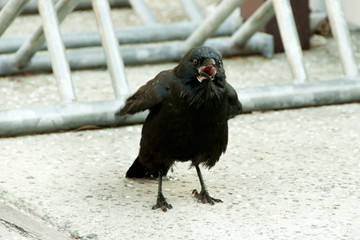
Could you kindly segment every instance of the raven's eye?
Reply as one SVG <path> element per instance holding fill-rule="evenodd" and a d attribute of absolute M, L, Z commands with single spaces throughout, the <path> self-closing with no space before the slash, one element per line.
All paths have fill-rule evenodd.
<path fill-rule="evenodd" d="M 196 65 L 197 65 L 198 62 L 197 59 L 193 59 L 193 64 Z"/>
<path fill-rule="evenodd" d="M 218 64 L 221 68 L 222 64 L 222 61 L 217 61 Z"/>

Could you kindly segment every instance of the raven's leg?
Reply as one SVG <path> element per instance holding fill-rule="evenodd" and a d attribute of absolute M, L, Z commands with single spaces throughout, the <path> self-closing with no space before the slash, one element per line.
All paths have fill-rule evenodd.
<path fill-rule="evenodd" d="M 161 208 L 162 211 L 166 212 L 167 210 L 172 208 L 172 205 L 167 203 L 164 196 L 163 197 L 162 190 L 162 173 L 163 172 L 159 171 L 159 179 L 158 190 L 157 203 L 151 208 L 154 210 L 158 208 Z"/>
<path fill-rule="evenodd" d="M 213 198 L 210 196 L 207 190 L 201 173 L 200 169 L 198 165 L 195 165 L 198 176 L 200 181 L 201 187 L 201 191 L 199 194 L 198 191 L 196 189 L 194 190 L 193 191 L 194 196 L 200 201 L 203 203 L 209 203 L 212 205 L 214 205 L 215 202 L 222 202 L 222 200 Z"/>

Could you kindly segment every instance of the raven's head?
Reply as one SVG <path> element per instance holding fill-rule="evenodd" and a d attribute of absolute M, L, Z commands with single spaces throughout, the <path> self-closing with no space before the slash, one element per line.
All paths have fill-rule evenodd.
<path fill-rule="evenodd" d="M 188 104 L 198 108 L 202 106 L 212 106 L 221 100 L 225 91 L 224 87 L 225 85 L 225 72 L 223 67 L 221 54 L 216 50 L 209 47 L 203 46 L 201 47 L 193 48 L 183 57 L 179 64 L 174 70 L 176 77 L 182 81 L 182 89 L 179 96 L 184 99 Z"/>
<path fill-rule="evenodd" d="M 186 54 L 180 62 L 177 68 L 177 75 L 187 83 L 191 83 L 193 85 L 197 85 L 204 82 L 209 81 L 213 81 L 213 83 L 222 87 L 224 83 L 225 79 L 225 73 L 223 67 L 221 54 L 216 50 L 210 47 L 203 46 L 201 47 L 193 48 Z"/>

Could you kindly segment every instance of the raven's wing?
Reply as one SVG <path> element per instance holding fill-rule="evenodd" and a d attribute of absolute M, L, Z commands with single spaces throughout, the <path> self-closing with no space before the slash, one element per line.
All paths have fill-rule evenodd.
<path fill-rule="evenodd" d="M 235 89 L 228 83 L 226 81 L 226 83 L 225 87 L 227 92 L 229 105 L 229 110 L 228 117 L 229 119 L 241 113 L 242 113 L 242 105 L 239 100 Z"/>
<path fill-rule="evenodd" d="M 126 100 L 125 105 L 122 109 L 115 113 L 116 116 L 120 116 L 128 114 L 132 114 L 149 109 L 155 106 L 160 103 L 165 99 L 170 96 L 170 84 L 174 77 L 172 71 L 163 71 L 158 74 L 155 78 L 149 81 L 144 85 L 139 88 L 135 93 Z"/>

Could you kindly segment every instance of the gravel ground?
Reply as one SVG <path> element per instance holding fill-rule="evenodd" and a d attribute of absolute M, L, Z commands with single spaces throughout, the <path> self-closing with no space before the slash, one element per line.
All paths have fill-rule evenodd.
<path fill-rule="evenodd" d="M 13 204 L 28 213 L 47 222 L 62 231 L 69 232 L 74 238 L 93 239 L 152 239 L 156 238 L 181 239 L 358 239 L 360 235 L 360 162 L 359 157 L 360 103 L 278 111 L 258 112 L 242 115 L 230 120 L 228 149 L 214 169 L 202 171 L 212 197 L 222 198 L 223 202 L 213 206 L 200 204 L 191 195 L 192 190 L 200 188 L 196 173 L 187 163 L 178 163 L 164 183 L 163 192 L 174 208 L 166 213 L 150 210 L 156 199 L 157 182 L 150 180 L 129 180 L 124 177 L 125 172 L 136 156 L 140 137 L 141 125 L 136 125 L 87 131 L 73 131 L 0 139 L 0 198 L 5 203 Z M 33 106 L 53 105 L 59 100 L 53 74 L 33 74 L 0 78 L 0 110 Z M 276 54 L 272 60 L 257 56 L 228 58 L 224 60 L 228 81 L 237 88 L 268 85 L 290 82 L 291 74 L 284 54 Z M 312 39 L 313 50 L 304 52 L 306 66 L 312 81 L 338 78 L 342 73 L 335 42 L 331 39 L 315 35 Z M 98 69 L 72 72 L 77 95 L 80 101 L 100 101 L 114 98 L 107 70 Z M 164 63 L 151 65 L 126 67 L 126 72 L 132 92 L 163 69 L 172 68 L 176 63 Z M 91 11 L 73 13 L 62 27 L 64 31 L 78 31 L 97 27 Z M 5 35 L 24 35 L 38 20 L 31 16 L 24 16 L 17 19 Z M 131 25 L 142 24 L 129 10 L 114 10 L 113 16 L 116 27 L 122 27 L 124 17 Z M 172 1 L 170 10 L 157 17 L 165 23 L 182 19 L 184 15 L 181 11 L 170 11 L 177 8 L 178 1 Z M 360 63 L 360 33 L 354 32 L 352 36 L 356 58 Z M 204 6 L 209 12 L 214 6 L 210 1 L 205 1 Z M 16 233 L 11 232 L 8 237 L 16 239 Z M 160 8 L 161 4 L 150 4 L 154 8 Z M 5 228 L 0 221 L 1 229 Z M 72 24 L 77 21 L 82 24 Z"/>

